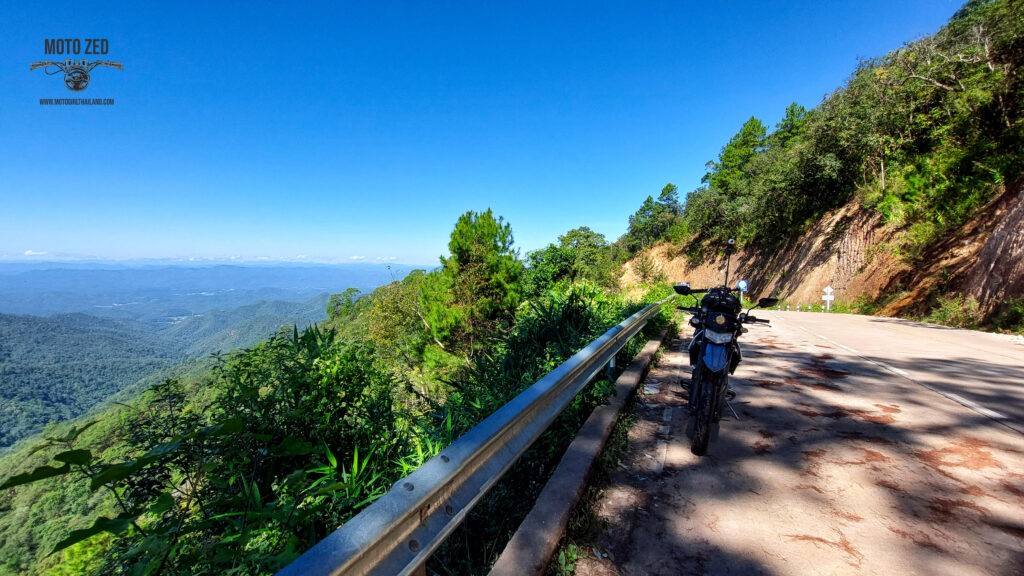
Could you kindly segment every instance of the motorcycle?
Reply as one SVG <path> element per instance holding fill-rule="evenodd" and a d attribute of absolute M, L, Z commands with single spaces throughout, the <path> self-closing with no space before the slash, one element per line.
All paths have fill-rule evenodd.
<path fill-rule="evenodd" d="M 688 403 L 691 415 L 691 451 L 698 456 L 706 454 L 711 434 L 716 431 L 723 409 L 736 394 L 728 387 L 728 376 L 734 372 L 742 358 L 737 338 L 748 330 L 743 325 L 758 323 L 769 324 L 768 320 L 759 319 L 749 313 L 755 308 L 775 306 L 779 300 L 775 298 L 762 298 L 744 313 L 738 296 L 741 287 L 732 288 L 728 286 L 729 260 L 733 251 L 734 240 L 730 239 L 726 250 L 727 258 L 724 284 L 716 287 L 695 289 L 685 282 L 675 284 L 674 289 L 677 294 L 694 297 L 694 306 L 678 308 L 693 314 L 689 322 L 696 331 L 688 347 L 690 364 L 693 368 L 688 394 Z M 698 302 L 696 294 L 705 294 Z"/>

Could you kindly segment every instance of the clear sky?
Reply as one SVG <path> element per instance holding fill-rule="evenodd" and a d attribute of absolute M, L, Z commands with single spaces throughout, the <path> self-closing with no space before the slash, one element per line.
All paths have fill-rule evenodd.
<path fill-rule="evenodd" d="M 490 208 L 510 222 L 521 253 L 547 245 L 568 230 L 585 224 L 613 240 L 625 232 L 628 216 L 670 181 L 684 193 L 698 186 L 706 163 L 752 114 L 773 126 L 791 101 L 811 108 L 844 83 L 861 58 L 872 58 L 937 30 L 963 4 L 958 0 L 511 2 L 189 2 L 5 1 L 0 12 L 0 260 L 67 257 L 301 259 L 336 262 L 359 260 L 435 264 L 460 213 Z M 44 55 L 46 38 L 106 38 L 109 54 L 74 56 L 123 62 L 124 71 L 96 68 L 87 91 L 72 93 L 58 76 L 28 69 L 31 62 L 67 57 Z M 114 98 L 113 106 L 41 106 L 40 98 Z"/>

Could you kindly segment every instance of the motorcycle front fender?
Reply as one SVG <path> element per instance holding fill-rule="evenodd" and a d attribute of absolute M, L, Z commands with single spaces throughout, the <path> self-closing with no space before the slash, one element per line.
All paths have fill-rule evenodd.
<path fill-rule="evenodd" d="M 728 360 L 728 350 L 726 346 L 709 342 L 705 345 L 703 363 L 710 372 L 720 372 L 726 367 Z"/>

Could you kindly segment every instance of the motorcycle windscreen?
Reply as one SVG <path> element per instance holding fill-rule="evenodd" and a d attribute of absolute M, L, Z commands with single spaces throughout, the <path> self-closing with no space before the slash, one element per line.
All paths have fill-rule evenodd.
<path fill-rule="evenodd" d="M 712 372 L 716 372 L 720 371 L 725 367 L 728 360 L 727 348 L 726 346 L 708 342 L 705 348 L 704 359 L 704 365 Z"/>

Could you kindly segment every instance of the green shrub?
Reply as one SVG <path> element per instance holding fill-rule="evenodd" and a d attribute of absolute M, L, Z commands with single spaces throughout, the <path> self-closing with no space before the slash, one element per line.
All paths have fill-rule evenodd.
<path fill-rule="evenodd" d="M 666 277 L 664 273 L 660 267 L 649 254 L 643 253 L 634 260 L 633 265 L 635 271 L 640 282 L 645 284 L 665 281 Z"/>
<path fill-rule="evenodd" d="M 941 297 L 937 298 L 937 304 L 925 318 L 927 322 L 960 328 L 978 328 L 982 323 L 983 319 L 978 302 L 972 297 L 955 296 L 951 297 Z"/>
<path fill-rule="evenodd" d="M 997 331 L 1024 334 L 1024 298 L 1017 298 L 1005 302 L 996 308 L 989 320 L 987 324 Z"/>

